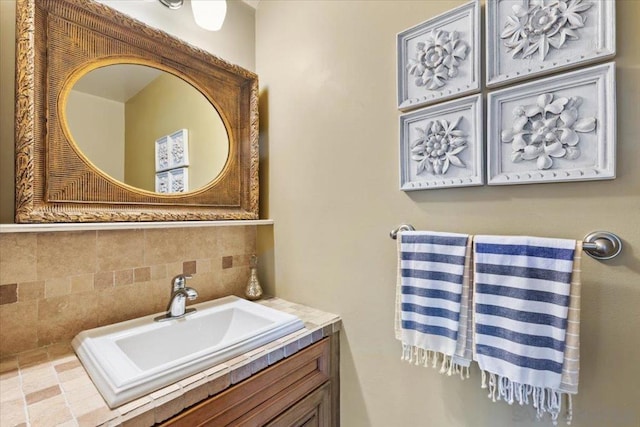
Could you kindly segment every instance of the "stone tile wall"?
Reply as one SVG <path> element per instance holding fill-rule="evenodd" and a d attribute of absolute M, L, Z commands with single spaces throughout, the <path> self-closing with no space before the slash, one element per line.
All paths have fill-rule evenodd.
<path fill-rule="evenodd" d="M 194 274 L 188 283 L 200 293 L 195 303 L 233 294 L 242 296 L 249 276 L 249 259 L 256 249 L 256 226 L 227 226 L 162 229 L 28 233 L 0 233 L 0 357 L 57 343 L 67 343 L 80 331 L 165 310 L 169 300 L 172 276 L 182 273 Z"/>

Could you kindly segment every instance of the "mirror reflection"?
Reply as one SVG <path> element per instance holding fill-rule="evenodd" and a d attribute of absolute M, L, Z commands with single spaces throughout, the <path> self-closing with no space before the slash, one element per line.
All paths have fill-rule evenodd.
<path fill-rule="evenodd" d="M 84 156 L 99 169 L 113 178 L 136 188 L 159 193 L 175 193 L 193 191 L 203 187 L 216 178 L 222 170 L 229 154 L 229 140 L 225 126 L 218 112 L 204 95 L 191 85 L 173 74 L 147 66 L 135 64 L 114 64 L 91 70 L 77 81 L 67 95 L 65 111 L 66 123 L 72 138 Z"/>

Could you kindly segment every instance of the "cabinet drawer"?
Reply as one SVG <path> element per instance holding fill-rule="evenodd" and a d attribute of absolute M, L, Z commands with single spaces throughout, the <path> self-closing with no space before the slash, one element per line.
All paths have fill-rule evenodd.
<path fill-rule="evenodd" d="M 326 383 L 313 392 L 272 421 L 267 424 L 266 427 L 322 427 L 329 426 L 331 417 L 330 388 L 330 384 Z"/>
<path fill-rule="evenodd" d="M 167 421 L 161 426 L 182 427 L 207 426 L 257 426 L 264 425 L 330 379 L 330 348 L 329 339 L 325 339 L 274 365 L 219 394 L 210 398 Z"/>

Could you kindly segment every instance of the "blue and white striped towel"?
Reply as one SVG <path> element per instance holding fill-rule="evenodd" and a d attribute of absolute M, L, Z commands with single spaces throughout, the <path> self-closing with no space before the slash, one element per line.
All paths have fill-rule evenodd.
<path fill-rule="evenodd" d="M 470 326 L 470 288 L 469 279 L 471 242 L 468 235 L 450 233 L 413 231 L 399 233 L 398 242 L 398 280 L 396 296 L 396 337 L 403 343 L 403 360 L 426 366 L 430 364 L 434 367 L 439 363 L 441 373 L 460 373 L 463 378 L 464 367 L 468 374 L 468 368 L 471 361 L 471 332 L 467 333 Z"/>
<path fill-rule="evenodd" d="M 545 413 L 550 413 L 555 424 L 559 413 L 563 393 L 561 385 L 564 360 L 574 254 L 576 246 L 576 240 L 540 238 L 515 236 L 475 236 L 474 303 L 475 351 L 474 356 L 483 374 L 483 389 L 486 385 L 485 378 L 489 374 L 489 397 L 503 399 L 509 402 L 529 403 L 530 397 L 539 417 Z"/>

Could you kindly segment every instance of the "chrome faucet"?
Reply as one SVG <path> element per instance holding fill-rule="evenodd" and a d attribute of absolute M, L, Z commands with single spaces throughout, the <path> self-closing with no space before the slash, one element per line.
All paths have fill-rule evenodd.
<path fill-rule="evenodd" d="M 181 274 L 176 276 L 172 280 L 172 291 L 169 303 L 165 314 L 154 319 L 156 321 L 160 321 L 181 318 L 197 310 L 194 308 L 186 309 L 186 300 L 194 300 L 198 297 L 198 293 L 195 289 L 186 286 L 186 280 L 192 276 Z"/>

